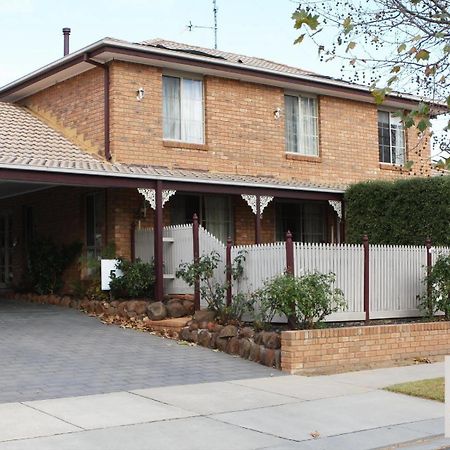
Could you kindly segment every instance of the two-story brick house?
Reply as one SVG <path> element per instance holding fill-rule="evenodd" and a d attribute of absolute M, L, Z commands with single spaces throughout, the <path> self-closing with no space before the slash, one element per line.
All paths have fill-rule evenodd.
<path fill-rule="evenodd" d="M 114 241 L 119 256 L 133 257 L 133 229 L 137 223 L 155 226 L 155 261 L 162 261 L 162 225 L 188 223 L 195 212 L 205 227 L 222 241 L 229 236 L 237 243 L 267 242 L 282 239 L 288 229 L 297 241 L 338 242 L 345 238 L 343 194 L 347 184 L 368 179 L 384 179 L 429 173 L 429 149 L 422 146 L 415 130 L 404 130 L 393 112 L 414 107 L 418 100 L 413 96 L 394 94 L 388 96 L 382 108 L 376 106 L 367 88 L 265 60 L 159 40 L 148 41 L 138 44 L 106 38 L 50 64 L 0 89 L 0 284 L 19 283 L 24 270 L 28 243 L 35 235 L 50 235 L 62 242 L 83 241 L 85 253 L 97 256 L 107 243 Z M 162 266 L 157 266 L 157 298 L 162 295 Z M 402 165 L 411 159 L 414 163 L 413 171 L 402 170 Z M 72 277 L 80 276 L 80 268 L 73 268 Z M 145 193 L 151 209 L 141 193 Z"/>

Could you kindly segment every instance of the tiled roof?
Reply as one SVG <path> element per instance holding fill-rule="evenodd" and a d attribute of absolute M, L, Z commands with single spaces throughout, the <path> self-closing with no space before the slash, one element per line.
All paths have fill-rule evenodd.
<path fill-rule="evenodd" d="M 141 42 L 140 44 L 142 45 L 165 49 L 181 52 L 185 54 L 188 53 L 196 54 L 202 56 L 225 60 L 229 62 L 242 64 L 244 66 L 248 66 L 265 69 L 272 70 L 283 73 L 298 75 L 318 75 L 312 72 L 302 69 L 282 64 L 272 61 L 260 58 L 242 55 L 209 48 L 195 46 L 157 38 Z M 321 76 L 323 78 L 327 78 L 329 77 Z"/>
<path fill-rule="evenodd" d="M 0 102 L 0 155 L 2 160 L 19 158 L 47 160 L 54 159 L 63 159 L 68 161 L 73 160 L 87 162 L 93 162 L 97 161 L 94 157 L 80 149 L 62 135 L 31 114 L 30 112 L 23 108 L 10 103 Z"/>
<path fill-rule="evenodd" d="M 176 169 L 171 169 L 160 167 L 114 163 L 103 161 L 84 151 L 72 143 L 59 133 L 44 123 L 24 108 L 8 103 L 0 102 L 0 169 L 4 168 L 65 173 L 74 173 L 91 175 L 112 176 L 147 179 L 161 179 L 166 180 L 257 187 L 270 187 L 300 190 L 342 192 L 343 187 L 320 185 L 267 177 L 259 177 L 203 171 Z"/>

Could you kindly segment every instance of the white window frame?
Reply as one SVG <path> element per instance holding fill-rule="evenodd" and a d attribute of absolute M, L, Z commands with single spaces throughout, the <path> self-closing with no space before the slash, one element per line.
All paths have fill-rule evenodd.
<path fill-rule="evenodd" d="M 164 136 L 164 115 L 163 118 L 163 140 L 170 142 L 181 142 L 194 145 L 205 145 L 205 88 L 204 77 L 200 74 L 195 74 L 184 72 L 167 70 L 163 72 L 162 77 L 162 84 L 164 77 L 168 77 L 179 78 L 180 80 L 185 79 L 200 81 L 202 82 L 202 137 L 201 142 L 185 140 L 181 135 L 180 131 L 180 139 L 175 139 Z M 182 101 L 183 95 L 183 84 L 184 83 L 180 82 L 180 102 Z M 180 115 L 183 108 L 180 106 Z M 161 85 L 163 90 L 163 83 L 162 85 Z"/>
<path fill-rule="evenodd" d="M 395 166 L 402 166 L 405 164 L 407 155 L 406 154 L 406 149 L 407 145 L 406 140 L 406 136 L 404 124 L 402 122 L 400 117 L 393 116 L 397 111 L 390 110 L 386 109 L 377 109 L 377 131 L 379 134 L 379 124 L 380 122 L 378 117 L 379 113 L 384 113 L 388 114 L 389 120 L 388 124 L 389 126 L 389 144 L 390 160 L 389 162 L 381 161 L 381 156 L 379 150 L 379 163 L 384 164 Z M 392 136 L 391 125 L 394 121 L 395 126 L 396 125 L 400 124 L 402 129 L 403 141 L 403 146 L 401 147 L 403 152 L 402 161 L 400 162 L 393 162 L 394 158 L 393 157 L 395 147 L 393 145 L 392 140 Z M 380 146 L 379 136 L 378 138 L 378 145 Z M 397 154 L 395 159 L 397 160 Z"/>
<path fill-rule="evenodd" d="M 319 105 L 318 96 L 313 94 L 308 94 L 290 91 L 284 91 L 284 97 L 287 96 L 296 97 L 298 100 L 298 127 L 299 131 L 297 137 L 297 151 L 291 151 L 287 149 L 287 144 L 288 146 L 286 131 L 285 132 L 285 153 L 292 155 L 297 155 L 309 157 L 316 158 L 320 156 L 320 141 L 319 118 Z M 313 99 L 315 102 L 315 109 L 316 114 L 314 118 L 316 122 L 316 128 L 317 132 L 315 137 L 316 147 L 313 153 L 306 153 L 300 150 L 300 133 L 302 116 L 301 115 L 300 98 L 304 98 Z"/>

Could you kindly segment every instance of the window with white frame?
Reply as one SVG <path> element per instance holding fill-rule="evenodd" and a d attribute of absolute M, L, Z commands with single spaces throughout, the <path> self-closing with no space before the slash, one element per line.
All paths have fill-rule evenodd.
<path fill-rule="evenodd" d="M 285 118 L 286 152 L 291 153 L 296 153 L 309 156 L 319 156 L 318 135 L 318 113 L 317 98 L 305 96 L 285 95 Z"/>
<path fill-rule="evenodd" d="M 378 125 L 379 147 L 379 158 L 380 162 L 398 165 L 403 165 L 405 162 L 405 137 L 404 128 L 400 117 L 393 116 L 393 113 L 385 111 L 378 111 Z"/>
<path fill-rule="evenodd" d="M 167 140 L 172 140 L 185 142 L 202 144 L 204 142 L 203 83 L 202 79 L 193 79 L 182 77 L 163 75 L 163 138 Z"/>

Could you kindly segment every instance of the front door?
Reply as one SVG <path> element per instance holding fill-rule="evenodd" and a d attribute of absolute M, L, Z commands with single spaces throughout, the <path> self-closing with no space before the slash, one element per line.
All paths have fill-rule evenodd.
<path fill-rule="evenodd" d="M 0 214 L 0 287 L 6 287 L 9 283 L 11 279 L 12 269 L 12 246 L 11 227 L 12 229 L 11 220 L 11 215 L 7 214 Z"/>

